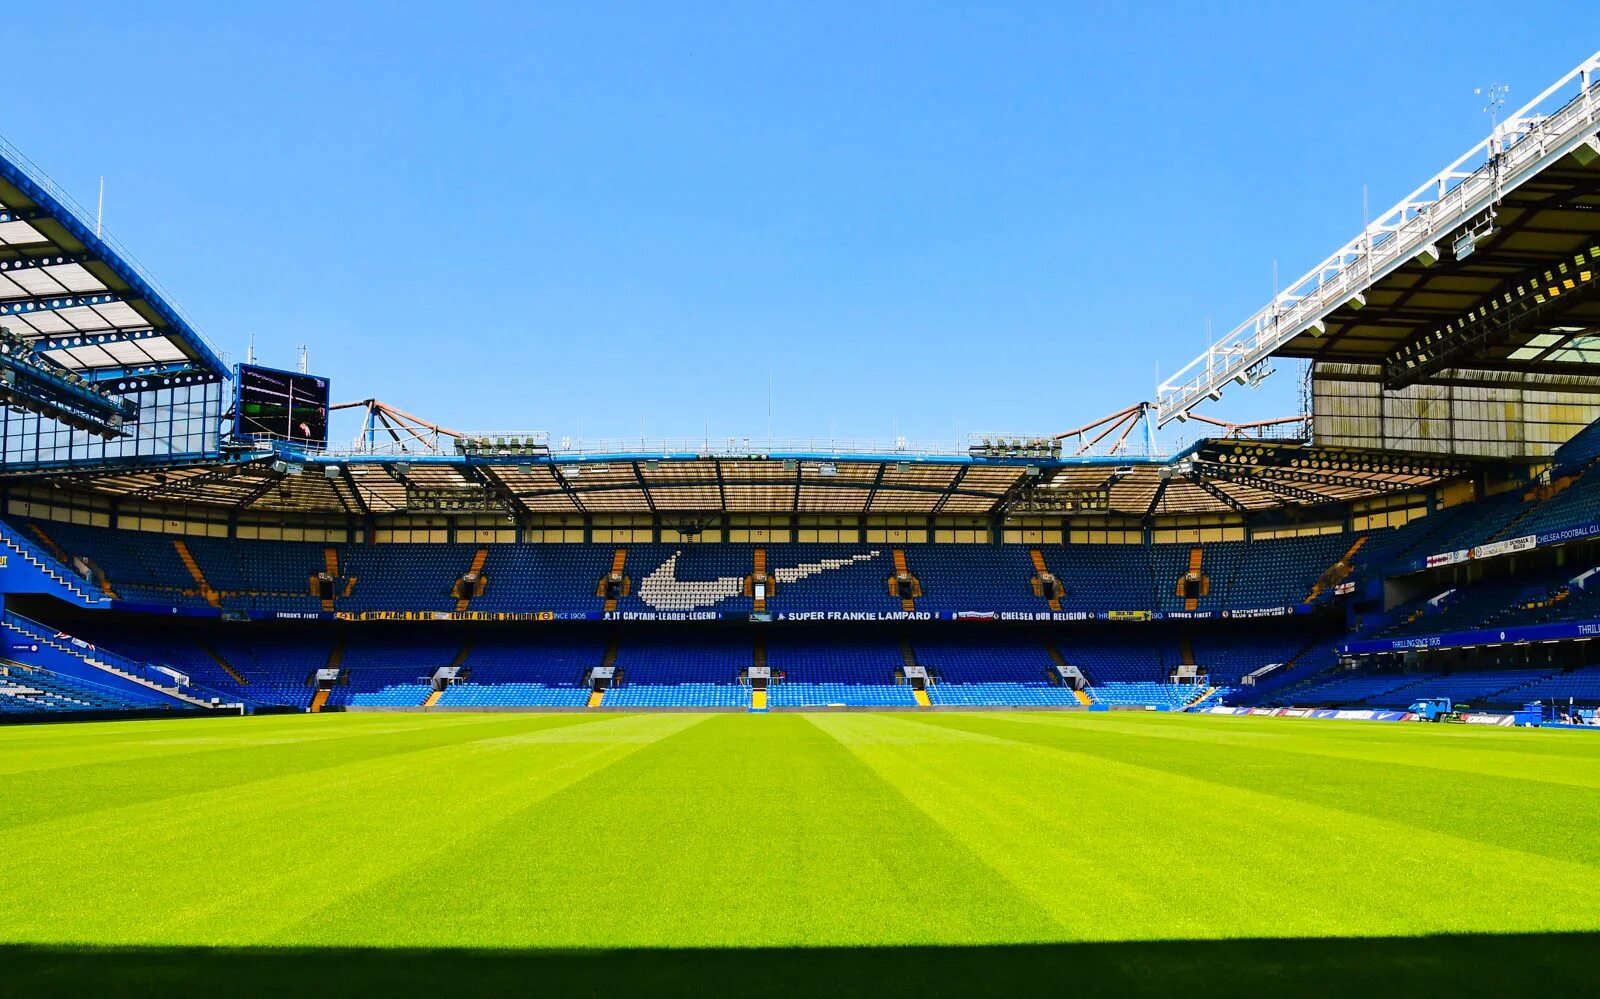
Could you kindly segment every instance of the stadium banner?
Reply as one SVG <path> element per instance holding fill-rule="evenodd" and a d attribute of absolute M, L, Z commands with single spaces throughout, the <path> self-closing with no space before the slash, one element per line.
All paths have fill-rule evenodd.
<path fill-rule="evenodd" d="M 1530 550 L 1537 546 L 1538 540 L 1536 534 L 1487 544 L 1472 549 L 1472 558 L 1477 559 L 1488 558 Z"/>
<path fill-rule="evenodd" d="M 1339 650 L 1342 654 L 1357 655 L 1491 645 L 1520 642 L 1529 642 L 1600 637 L 1600 621 L 1560 622 L 1458 632 L 1429 636 L 1416 636 L 1355 641 L 1340 644 Z"/>
<path fill-rule="evenodd" d="M 1241 716 L 1245 715 L 1254 716 L 1305 718 L 1332 720 L 1352 720 L 1394 722 L 1415 720 L 1418 716 L 1406 711 L 1377 709 L 1342 709 L 1289 707 L 1283 708 L 1243 707 L 1214 705 L 1199 708 L 1196 713 Z"/>
<path fill-rule="evenodd" d="M 1511 714 L 1489 713 L 1469 713 L 1462 716 L 1462 720 L 1469 725 L 1481 725 L 1511 727 L 1515 725 L 1516 717 Z"/>
<path fill-rule="evenodd" d="M 1313 608 L 1309 605 L 1302 605 L 1224 610 L 1220 613 L 1223 618 L 1238 619 L 1248 619 L 1287 616 L 1312 612 Z"/>
<path fill-rule="evenodd" d="M 1148 610 L 1114 610 L 1107 612 L 1107 620 L 1116 621 L 1144 621 L 1153 619 L 1153 612 Z"/>
<path fill-rule="evenodd" d="M 1587 538 L 1600 533 L 1600 522 L 1591 522 L 1583 525 L 1575 526 L 1548 533 L 1537 535 L 1537 545 L 1541 546 L 1562 543 L 1569 541 Z"/>
<path fill-rule="evenodd" d="M 1436 554 L 1413 560 L 1408 567 L 1413 570 L 1428 569 L 1475 559 L 1489 558 L 1588 538 L 1600 534 L 1600 522 L 1590 522 L 1550 532 L 1486 544 L 1475 548 Z"/>

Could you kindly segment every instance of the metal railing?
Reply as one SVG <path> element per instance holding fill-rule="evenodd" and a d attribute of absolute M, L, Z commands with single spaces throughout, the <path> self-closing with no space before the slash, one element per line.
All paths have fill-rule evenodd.
<path fill-rule="evenodd" d="M 1381 277 L 1415 256 L 1422 247 L 1454 230 L 1546 164 L 1588 140 L 1600 115 L 1600 55 L 1598 51 L 1493 129 L 1490 135 L 1378 218 L 1359 235 L 1284 290 L 1269 303 L 1208 348 L 1205 353 L 1162 383 L 1157 390 L 1158 421 L 1164 424 L 1218 393 L 1231 380 L 1249 381 L 1251 370 L 1288 342 Z"/>

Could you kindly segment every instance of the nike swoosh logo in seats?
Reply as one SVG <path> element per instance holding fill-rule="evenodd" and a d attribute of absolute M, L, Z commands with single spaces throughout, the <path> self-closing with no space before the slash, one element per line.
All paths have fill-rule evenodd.
<path fill-rule="evenodd" d="M 641 580 L 636 594 L 646 605 L 660 611 L 685 611 L 708 607 L 741 594 L 745 576 L 722 577 L 706 580 L 681 580 L 677 578 L 677 565 L 681 552 L 676 552 Z M 770 574 L 779 583 L 789 583 L 877 557 L 881 552 L 874 550 L 867 553 L 838 559 L 825 559 L 792 567 L 773 569 Z"/>

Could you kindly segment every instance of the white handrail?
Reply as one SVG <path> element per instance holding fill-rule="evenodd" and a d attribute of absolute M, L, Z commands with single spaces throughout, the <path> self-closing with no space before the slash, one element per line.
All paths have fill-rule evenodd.
<path fill-rule="evenodd" d="M 1600 116 L 1600 55 L 1597 51 L 1492 130 L 1491 134 L 1388 210 L 1359 235 L 1286 288 L 1270 302 L 1209 347 L 1206 352 L 1163 382 L 1157 389 L 1158 423 L 1164 424 L 1195 407 L 1235 378 L 1248 378 L 1250 371 L 1283 345 L 1380 278 L 1413 257 L 1419 249 L 1460 225 L 1543 167 L 1587 139 Z"/>

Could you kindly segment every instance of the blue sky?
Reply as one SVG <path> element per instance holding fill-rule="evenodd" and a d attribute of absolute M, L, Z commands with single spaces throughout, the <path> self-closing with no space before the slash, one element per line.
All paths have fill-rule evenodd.
<path fill-rule="evenodd" d="M 0 131 L 87 205 L 106 176 L 106 221 L 222 349 L 240 361 L 253 331 L 262 362 L 291 367 L 302 342 L 340 400 L 375 396 L 458 429 L 541 430 L 588 437 L 767 435 L 769 370 L 775 436 L 946 441 L 971 431 L 1046 432 L 1067 428 L 1151 395 L 1155 381 L 1202 351 L 1208 316 L 1220 334 L 1269 299 L 1274 262 L 1295 277 L 1360 230 L 1362 184 L 1383 209 L 1488 132 L 1475 87 L 1505 81 L 1517 106 L 1600 45 L 1589 3 L 1540 3 L 1537 18 L 1502 3 L 1187 4 L 605 3 L 538 5 L 460 3 L 278 4 L 249 13 L 210 3 L 23 5 L 7 12 L 7 90 Z M 1211 413 L 1238 418 L 1284 415 L 1296 409 L 1298 384 L 1287 368 L 1256 393 L 1239 390 Z"/>

